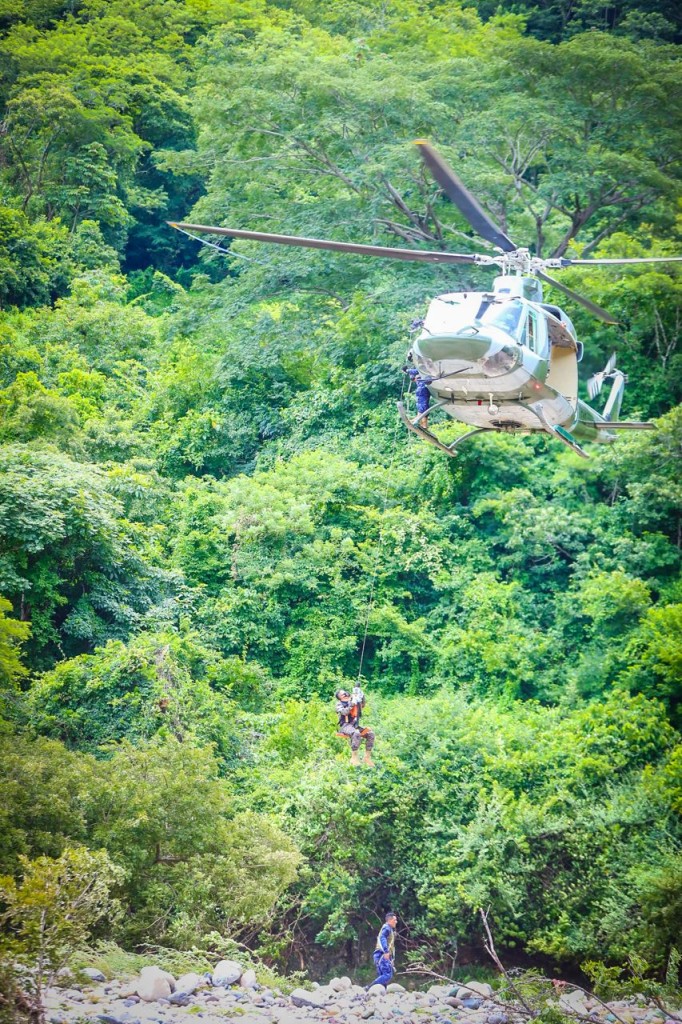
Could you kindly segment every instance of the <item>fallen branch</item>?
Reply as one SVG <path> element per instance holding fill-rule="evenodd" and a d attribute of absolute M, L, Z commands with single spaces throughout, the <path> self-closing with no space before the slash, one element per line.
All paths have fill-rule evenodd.
<path fill-rule="evenodd" d="M 488 920 L 488 913 L 481 908 L 480 913 L 486 934 L 486 939 L 484 942 L 484 947 L 505 979 L 510 989 L 529 1014 L 533 1017 L 537 1016 L 538 1012 L 533 1010 L 526 1002 L 514 984 L 500 960 L 496 951 Z"/>
<path fill-rule="evenodd" d="M 424 965 L 415 963 L 402 972 L 396 972 L 400 974 L 410 975 L 414 974 L 425 975 L 448 983 L 460 989 L 465 989 L 477 998 L 483 998 L 504 1010 L 510 1010 L 509 1003 L 500 1000 L 493 997 L 482 997 L 480 993 L 464 983 L 455 980 L 431 970 Z M 514 1010 L 531 1019 L 538 1015 L 536 1011 L 514 1007 Z M 595 1024 L 592 1020 L 591 1024 Z"/>

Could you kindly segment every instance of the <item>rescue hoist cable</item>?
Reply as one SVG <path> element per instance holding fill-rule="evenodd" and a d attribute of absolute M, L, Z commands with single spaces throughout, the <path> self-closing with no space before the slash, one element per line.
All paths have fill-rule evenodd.
<path fill-rule="evenodd" d="M 362 673 L 368 630 L 369 619 L 373 609 L 375 588 L 378 573 L 379 559 L 384 546 L 385 528 L 381 528 L 379 536 L 379 541 L 375 555 L 367 607 L 365 618 L 363 637 L 360 654 L 358 673 L 356 686 L 360 686 L 362 678 Z M 392 471 L 396 452 L 398 431 L 401 419 L 397 418 L 391 449 L 391 457 L 388 469 L 386 486 L 383 497 L 383 514 L 386 512 L 388 493 L 392 476 Z M 404 398 L 405 386 L 405 378 L 402 381 L 400 401 Z"/>

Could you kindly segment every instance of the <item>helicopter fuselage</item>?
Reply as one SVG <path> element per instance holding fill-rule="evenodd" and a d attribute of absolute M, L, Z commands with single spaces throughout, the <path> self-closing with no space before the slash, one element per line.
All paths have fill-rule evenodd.
<path fill-rule="evenodd" d="M 547 430 L 547 424 L 580 433 L 584 439 L 608 441 L 611 436 L 590 426 L 600 415 L 578 399 L 578 363 L 583 351 L 570 320 L 558 307 L 549 308 L 522 295 L 524 279 L 512 279 L 518 288 L 498 290 L 499 284 L 511 279 L 498 277 L 494 293 L 450 293 L 439 296 L 431 302 L 421 332 L 412 347 L 412 357 L 422 377 L 431 378 L 432 408 L 440 408 L 448 415 L 475 428 L 526 432 Z"/>

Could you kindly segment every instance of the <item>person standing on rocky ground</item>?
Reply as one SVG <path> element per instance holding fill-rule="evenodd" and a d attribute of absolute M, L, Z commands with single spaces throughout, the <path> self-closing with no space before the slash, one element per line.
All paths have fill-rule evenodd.
<path fill-rule="evenodd" d="M 373 956 L 374 962 L 377 972 L 377 977 L 367 988 L 368 992 L 376 983 L 387 987 L 394 973 L 395 943 L 395 930 L 397 923 L 397 915 L 393 912 L 387 912 L 385 922 L 377 937 L 376 947 Z"/>

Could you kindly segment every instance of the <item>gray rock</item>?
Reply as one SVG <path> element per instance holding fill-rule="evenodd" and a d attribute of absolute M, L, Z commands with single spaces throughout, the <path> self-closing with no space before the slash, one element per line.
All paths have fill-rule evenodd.
<path fill-rule="evenodd" d="M 58 1013 L 49 1016 L 49 1024 L 67 1024 L 68 1018 L 63 1014 Z"/>
<path fill-rule="evenodd" d="M 212 982 L 214 986 L 226 987 L 238 982 L 244 972 L 242 966 L 235 961 L 227 960 L 222 960 L 216 966 L 212 974 Z"/>
<path fill-rule="evenodd" d="M 585 995 L 579 991 L 575 990 L 570 993 L 562 994 L 559 999 L 559 1007 L 569 1013 L 577 1013 L 584 1016 L 588 1016 L 588 1010 L 585 1004 Z"/>
<path fill-rule="evenodd" d="M 405 993 L 406 989 L 401 984 L 397 983 L 390 983 L 387 987 L 387 993 Z"/>
<path fill-rule="evenodd" d="M 241 976 L 239 983 L 242 988 L 249 989 L 253 989 L 258 985 L 256 974 L 254 970 L 248 968 Z"/>
<path fill-rule="evenodd" d="M 368 991 L 368 995 L 376 997 L 379 996 L 386 996 L 386 989 L 382 984 L 378 984 L 378 983 L 371 986 Z"/>
<path fill-rule="evenodd" d="M 85 997 L 81 991 L 75 988 L 64 990 L 63 996 L 68 999 L 75 1002 L 83 1002 L 85 999 Z"/>
<path fill-rule="evenodd" d="M 157 966 L 143 967 L 136 985 L 136 993 L 144 1002 L 152 1002 L 169 997 L 175 988 L 175 980 L 172 975 Z"/>
<path fill-rule="evenodd" d="M 464 1004 L 462 1000 L 455 996 L 450 996 L 445 999 L 445 1003 L 450 1006 L 454 1008 L 462 1008 Z"/>
<path fill-rule="evenodd" d="M 484 998 L 491 998 L 493 994 L 493 990 L 490 984 L 474 981 L 467 982 L 466 987 L 470 995 L 472 993 L 482 996 Z"/>
<path fill-rule="evenodd" d="M 486 1017 L 487 1024 L 508 1024 L 508 1017 L 506 1013 L 500 1012 L 493 1012 Z"/>
<path fill-rule="evenodd" d="M 123 1004 L 124 1006 L 129 1007 L 138 1004 L 140 1000 L 139 996 L 135 995 L 136 996 L 130 996 L 124 999 Z"/>
<path fill-rule="evenodd" d="M 89 967 L 81 969 L 80 973 L 92 981 L 98 983 L 106 982 L 106 977 L 103 972 L 95 968 Z"/>
<path fill-rule="evenodd" d="M 188 1006 L 191 1000 L 191 995 L 183 991 L 177 991 L 170 996 L 169 1003 L 175 1006 Z"/>
<path fill-rule="evenodd" d="M 301 1007 L 310 1007 L 314 1009 L 322 1009 L 326 1007 L 328 999 L 326 995 L 321 993 L 320 989 L 313 992 L 308 991 L 301 988 L 297 988 L 290 994 L 290 999 L 294 1006 Z"/>
<path fill-rule="evenodd" d="M 102 1015 L 97 1015 L 96 1019 L 104 1024 L 121 1024 L 120 1018 L 107 1014 L 100 1014 Z"/>
<path fill-rule="evenodd" d="M 175 987 L 176 993 L 183 993 L 189 995 L 193 994 L 194 992 L 204 980 L 200 975 L 194 972 L 190 972 L 179 977 L 176 982 Z"/>

